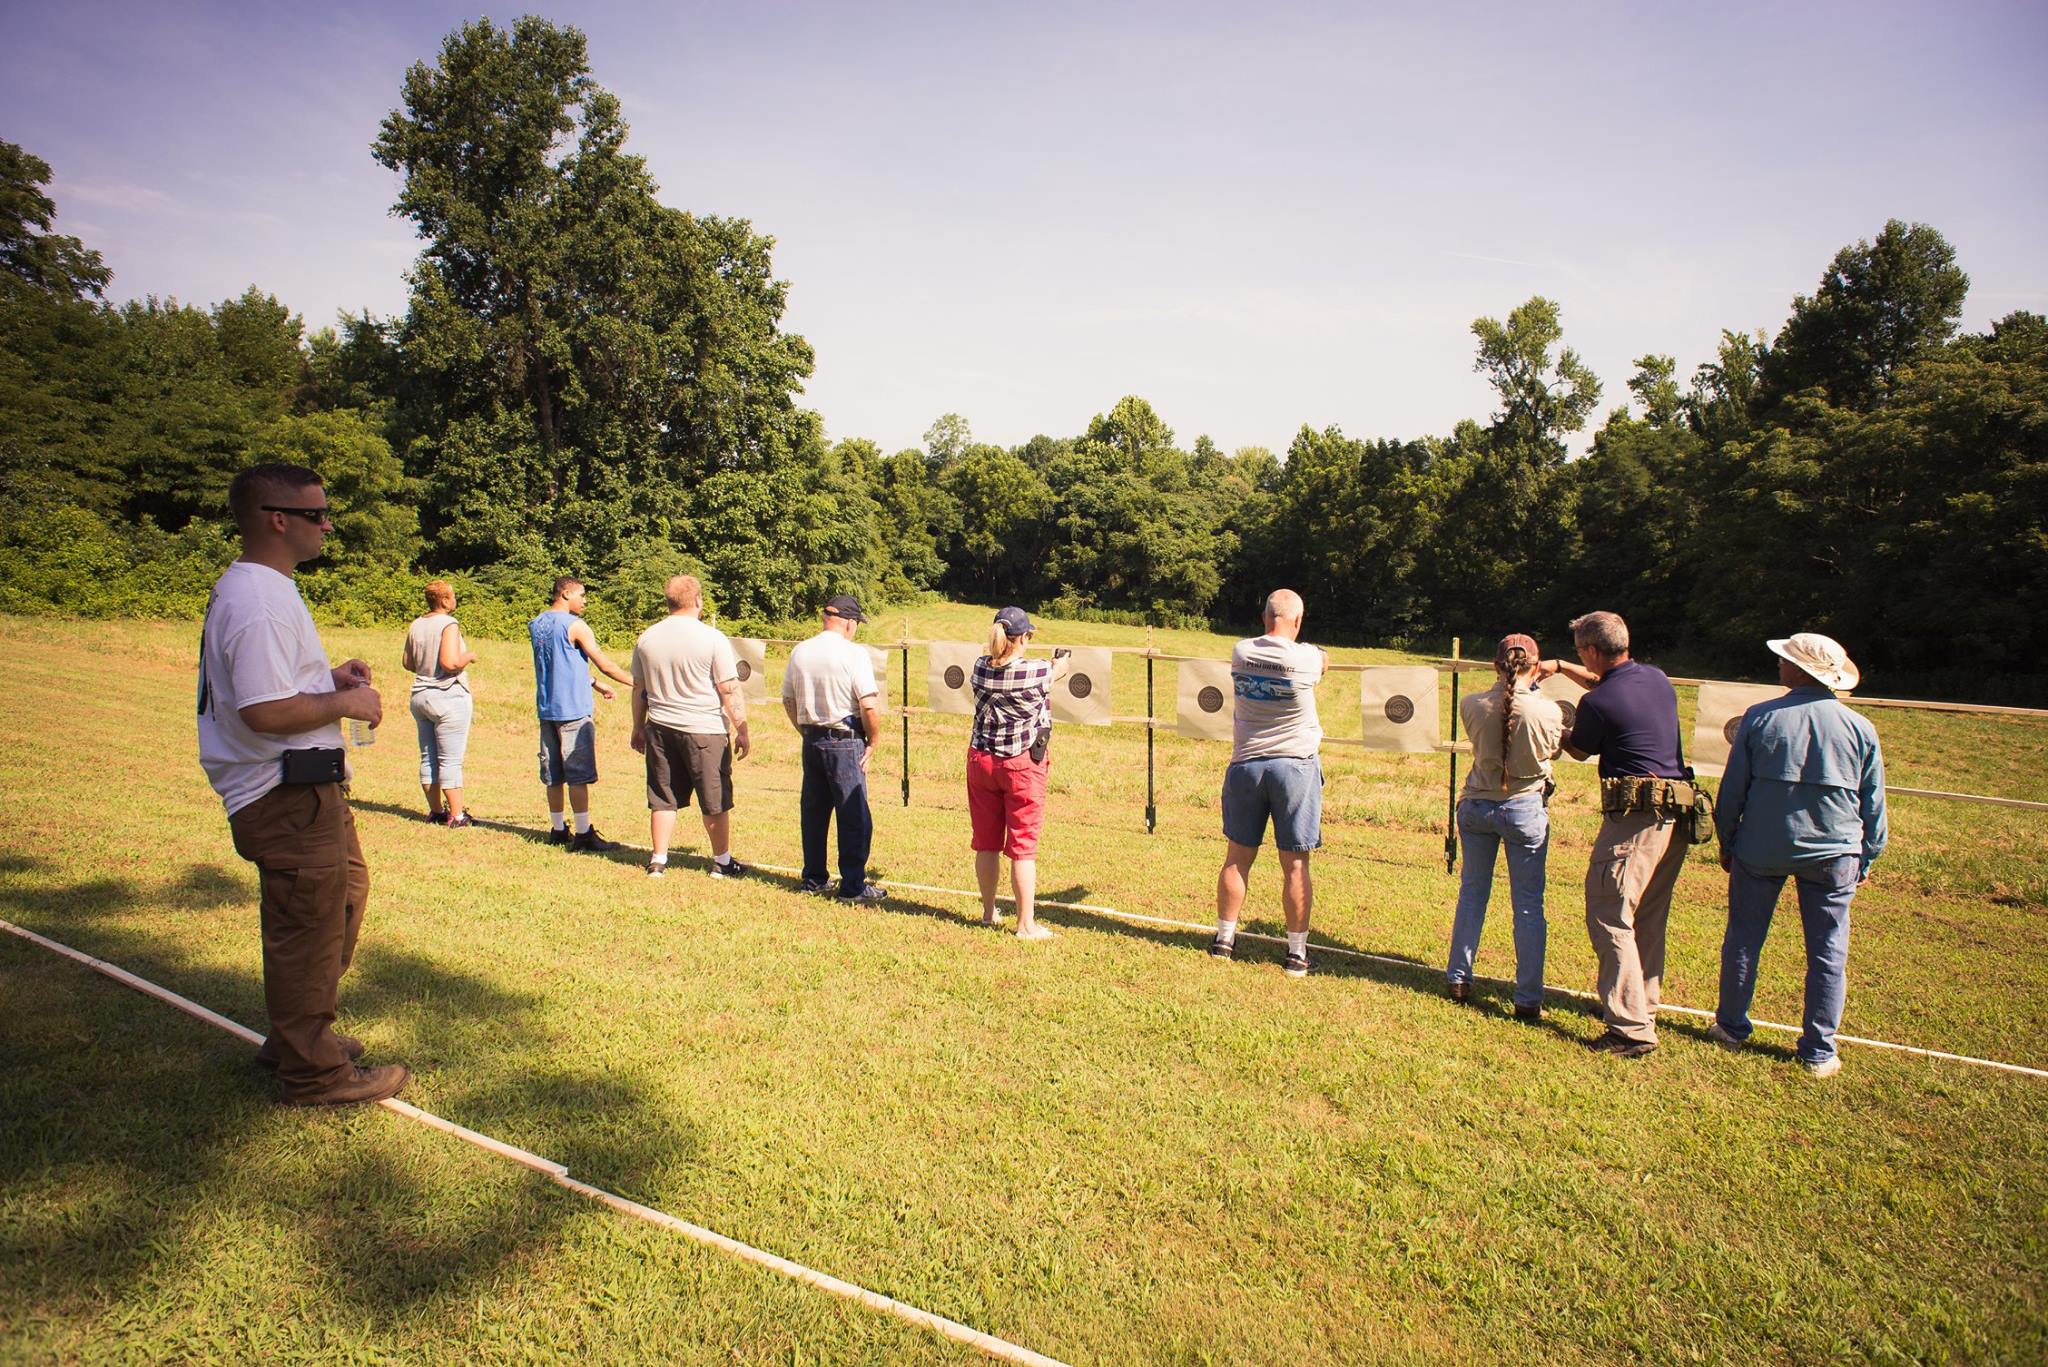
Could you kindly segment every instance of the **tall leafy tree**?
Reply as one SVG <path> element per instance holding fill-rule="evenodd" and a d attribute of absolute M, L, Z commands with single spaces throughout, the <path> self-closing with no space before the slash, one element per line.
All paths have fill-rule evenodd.
<path fill-rule="evenodd" d="M 1479 347 L 1474 369 L 1489 379 L 1501 401 L 1494 417 L 1494 435 L 1499 444 L 1549 448 L 1553 464 L 1563 461 L 1565 438 L 1582 428 L 1598 403 L 1602 390 L 1599 380 L 1572 348 L 1561 346 L 1562 328 L 1558 304 L 1539 295 L 1512 310 L 1505 322 L 1488 317 L 1477 318 L 1471 327 Z"/>
<path fill-rule="evenodd" d="M 55 204 L 44 191 L 52 175 L 49 165 L 15 143 L 0 141 L 0 276 L 18 281 L 34 290 L 69 299 L 100 296 L 112 276 L 98 252 L 86 248 L 77 238 L 53 232 Z"/>

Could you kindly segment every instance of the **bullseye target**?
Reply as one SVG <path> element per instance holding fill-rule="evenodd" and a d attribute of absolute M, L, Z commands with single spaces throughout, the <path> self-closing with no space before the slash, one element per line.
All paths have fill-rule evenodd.
<path fill-rule="evenodd" d="M 763 640 L 752 638 L 731 638 L 737 676 L 742 697 L 749 703 L 766 703 L 768 699 L 765 662 L 766 646 Z"/>
<path fill-rule="evenodd" d="M 1073 647 L 1067 662 L 1069 671 L 1052 686 L 1049 699 L 1052 715 L 1058 722 L 1105 726 L 1111 723 L 1110 686 L 1112 653 L 1101 647 Z"/>
<path fill-rule="evenodd" d="M 1176 727 L 1179 734 L 1193 738 L 1229 741 L 1233 739 L 1234 721 L 1234 691 L 1228 662 L 1213 660 L 1183 660 L 1178 663 Z"/>
<path fill-rule="evenodd" d="M 1361 716 L 1364 744 L 1371 749 L 1406 753 L 1435 751 L 1439 744 L 1438 673 L 1431 667 L 1390 666 L 1367 668 L 1361 672 Z"/>
<path fill-rule="evenodd" d="M 1562 712 L 1565 737 L 1568 738 L 1575 724 L 1579 702 L 1588 690 L 1561 673 L 1546 678 L 1537 685 L 1535 691 L 1538 695 L 1556 703 Z M 1562 752 L 1559 759 L 1575 759 L 1567 752 Z M 1595 758 L 1588 759 L 1574 762 L 1593 763 Z"/>
<path fill-rule="evenodd" d="M 1706 682 L 1700 685 L 1693 734 L 1687 757 L 1697 772 L 1711 776 L 1722 774 L 1745 712 L 1754 704 L 1782 696 L 1785 690 L 1780 686 Z"/>
<path fill-rule="evenodd" d="M 971 686 L 972 670 L 977 659 L 984 653 L 981 647 L 965 643 L 935 642 L 929 646 L 930 659 L 928 678 L 929 707 L 936 712 L 970 714 L 975 710 Z"/>

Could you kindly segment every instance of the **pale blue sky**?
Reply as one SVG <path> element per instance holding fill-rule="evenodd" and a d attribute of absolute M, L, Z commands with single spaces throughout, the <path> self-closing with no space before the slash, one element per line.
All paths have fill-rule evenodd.
<path fill-rule="evenodd" d="M 1639 4 L 1265 5 L 699 3 L 579 4 L 544 11 L 588 32 L 595 78 L 616 92 L 668 204 L 746 218 L 777 239 L 776 270 L 793 284 L 788 321 L 819 353 L 807 396 L 833 434 L 912 446 L 937 414 L 959 411 L 984 441 L 1074 433 L 1126 392 L 1148 397 L 1182 438 L 1283 448 L 1302 422 L 1366 437 L 1437 435 L 1491 407 L 1472 365 L 1471 320 L 1546 293 L 1617 405 L 1637 354 L 1666 351 L 1689 373 L 1727 328 L 1777 330 L 1794 293 L 1812 291 L 1832 253 L 1896 217 L 1934 224 L 1973 278 L 1965 326 L 2048 304 L 2048 8 L 2030 4 Z M 157 293 L 206 304 L 258 284 L 320 327 L 340 309 L 402 310 L 412 233 L 387 213 L 397 185 L 366 150 L 407 66 L 480 9 L 440 4 L 12 4 L 0 20 L 0 133 L 52 163 L 62 226 L 106 254 L 117 299 Z"/>

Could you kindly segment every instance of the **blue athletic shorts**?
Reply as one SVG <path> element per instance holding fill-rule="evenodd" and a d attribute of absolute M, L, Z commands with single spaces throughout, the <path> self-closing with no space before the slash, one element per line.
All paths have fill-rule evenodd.
<path fill-rule="evenodd" d="M 1280 757 L 1233 762 L 1226 770 L 1221 801 L 1224 834 L 1231 842 L 1255 848 L 1263 844 L 1269 818 L 1272 823 L 1276 848 L 1294 853 L 1319 848 L 1322 774 L 1318 757 Z"/>

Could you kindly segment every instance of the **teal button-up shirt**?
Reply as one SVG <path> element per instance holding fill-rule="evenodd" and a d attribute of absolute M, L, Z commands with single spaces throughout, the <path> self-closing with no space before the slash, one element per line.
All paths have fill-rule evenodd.
<path fill-rule="evenodd" d="M 1725 848 L 1750 869 L 1761 874 L 1790 874 L 1815 862 L 1853 854 L 1859 857 L 1859 876 L 1866 875 L 1888 841 L 1883 764 L 1875 728 L 1821 685 L 1808 685 L 1748 708 L 1734 739 L 1715 810 L 1717 833 Z"/>

